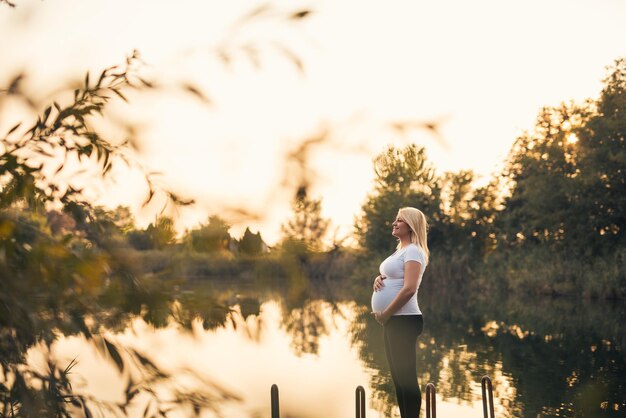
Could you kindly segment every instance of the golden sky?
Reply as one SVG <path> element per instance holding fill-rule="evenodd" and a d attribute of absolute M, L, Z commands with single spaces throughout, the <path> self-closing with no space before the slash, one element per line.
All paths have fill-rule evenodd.
<path fill-rule="evenodd" d="M 114 115 L 142 126 L 142 162 L 149 170 L 163 172 L 163 183 L 198 201 L 194 208 L 180 211 L 179 226 L 194 226 L 210 213 L 221 214 L 234 224 L 233 233 L 237 237 L 248 224 L 261 231 L 266 240 L 274 242 L 288 213 L 295 173 L 286 159 L 305 140 L 326 131 L 327 141 L 311 149 L 309 165 L 314 181 L 310 193 L 323 199 L 324 212 L 345 235 L 372 185 L 372 158 L 389 144 L 402 145 L 412 141 L 427 147 L 431 160 L 441 171 L 471 169 L 486 177 L 498 169 L 517 134 L 532 127 L 540 107 L 598 96 L 607 65 L 626 53 L 626 2 L 619 0 L 534 0 L 515 2 L 497 0 L 387 1 L 340 0 L 309 2 L 286 1 L 270 3 L 270 12 L 241 26 L 233 26 L 239 18 L 263 3 L 249 0 L 236 2 L 213 1 L 83 0 L 15 0 L 16 8 L 0 5 L 0 85 L 4 86 L 19 70 L 28 73 L 27 87 L 42 98 L 70 80 L 121 62 L 135 49 L 139 50 L 149 72 L 166 85 L 194 83 L 211 99 L 212 106 L 172 88 L 158 94 L 137 96 L 129 105 L 115 104 Z M 119 171 L 117 184 L 100 190 L 102 203 L 138 206 L 144 196 L 138 174 Z M 421 129 L 402 135 L 388 128 L 390 121 L 440 122 L 441 140 Z M 300 8 L 311 8 L 315 13 L 304 21 L 289 21 L 283 17 Z M 233 52 L 232 65 L 224 67 L 215 54 L 219 46 Z M 240 48 L 246 44 L 259 47 L 258 69 Z M 289 48 L 303 61 L 302 73 L 276 45 Z M 244 208 L 262 217 L 256 221 L 234 216 L 232 208 Z M 10 129 L 8 118 L 0 116 L 0 134 Z M 147 223 L 154 214 L 142 213 L 139 219 Z"/>

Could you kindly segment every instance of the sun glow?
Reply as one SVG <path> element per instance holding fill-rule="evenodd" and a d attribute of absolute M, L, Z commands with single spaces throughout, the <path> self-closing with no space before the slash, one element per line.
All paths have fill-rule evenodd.
<path fill-rule="evenodd" d="M 567 137 L 567 144 L 571 144 L 569 145 L 575 144 L 577 143 L 579 139 L 575 133 L 570 133 Z"/>

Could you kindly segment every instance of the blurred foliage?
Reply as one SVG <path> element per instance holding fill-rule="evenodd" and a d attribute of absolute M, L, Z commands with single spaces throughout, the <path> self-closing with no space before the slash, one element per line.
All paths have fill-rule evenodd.
<path fill-rule="evenodd" d="M 130 319 L 139 317 L 155 326 L 165 326 L 173 321 L 187 328 L 198 318 L 206 328 L 221 326 L 232 312 L 222 301 L 210 295 L 197 298 L 192 294 L 177 292 L 172 277 L 143 271 L 141 251 L 163 253 L 178 246 L 172 218 L 160 216 L 144 230 L 137 229 L 129 209 L 121 207 L 111 211 L 90 204 L 91 190 L 83 190 L 82 185 L 108 179 L 117 164 L 131 165 L 145 172 L 133 155 L 134 138 L 121 139 L 110 137 L 110 130 L 102 128 L 109 121 L 106 108 L 114 100 L 127 101 L 129 92 L 157 88 L 155 83 L 140 76 L 141 59 L 135 51 L 125 65 L 108 68 L 96 76 L 87 72 L 82 85 L 69 96 L 65 91 L 53 94 L 60 99 L 43 108 L 22 87 L 25 74 L 17 74 L 0 93 L 0 101 L 21 101 L 38 115 L 31 125 L 27 116 L 0 137 L 0 373 L 0 417 L 92 416 L 98 411 L 124 417 L 132 405 L 145 404 L 144 416 L 168 416 L 178 409 L 198 417 L 204 409 L 217 412 L 222 401 L 237 400 L 232 394 L 204 380 L 200 391 L 177 386 L 177 379 L 189 377 L 201 381 L 201 377 L 189 371 L 179 371 L 175 380 L 144 355 L 101 336 L 102 330 L 124 328 Z M 30 349 L 48 352 L 58 336 L 79 334 L 92 343 L 122 372 L 134 368 L 140 369 L 141 379 L 136 380 L 128 373 L 124 399 L 120 402 L 104 401 L 86 395 L 73 386 L 68 376 L 75 362 L 61 368 L 49 355 L 45 371 L 38 370 L 26 360 Z M 227 224 L 214 216 L 208 224 L 188 234 L 192 251 L 207 252 L 231 251 Z M 265 5 L 255 9 L 234 23 L 234 30 L 260 18 L 278 18 L 289 23 L 305 19 L 312 11 L 305 9 L 277 13 L 271 5 Z M 219 59 L 228 66 L 240 51 L 258 67 L 260 50 L 256 40 L 243 44 L 227 39 L 216 51 Z M 151 175 L 146 174 L 147 195 L 145 206 L 161 193 L 174 205 L 193 203 L 155 184 Z M 304 65 L 298 56 L 280 40 L 267 43 L 302 72 Z M 243 251 L 254 256 L 262 250 L 262 240 L 258 234 L 243 240 Z M 200 89 L 187 82 L 182 89 L 207 103 L 211 102 Z M 159 272 L 169 267 L 168 253 L 164 264 L 162 258 L 154 269 Z M 157 387 L 170 395 L 165 398 L 157 392 Z M 2 1 L 3 5 L 16 6 L 12 1 Z M 231 30 L 228 35 L 233 38 L 238 31 Z"/>
<path fill-rule="evenodd" d="M 286 223 L 282 226 L 283 244 L 289 251 L 303 252 L 312 251 L 321 251 L 324 245 L 323 241 L 327 233 L 330 222 L 321 216 L 322 203 L 321 199 L 311 199 L 307 194 L 306 188 L 302 187 L 298 189 L 292 204 L 293 217 Z"/>
<path fill-rule="evenodd" d="M 64 91 L 55 93 L 60 99 L 39 111 L 40 105 L 22 87 L 25 74 L 17 74 L 0 93 L 0 101 L 21 101 L 39 115 L 29 129 L 30 122 L 19 123 L 9 129 L 0 140 L 0 371 L 0 417 L 92 416 L 97 411 L 124 417 L 131 405 L 145 404 L 144 416 L 168 416 L 176 410 L 185 410 L 196 416 L 206 409 L 218 412 L 221 401 L 237 399 L 232 394 L 204 380 L 201 391 L 178 387 L 175 380 L 144 355 L 100 336 L 102 330 L 124 328 L 130 319 L 139 317 L 156 326 L 165 326 L 173 321 L 187 328 L 198 318 L 206 328 L 222 326 L 232 311 L 217 297 L 177 292 L 171 260 L 173 251 L 185 252 L 187 246 L 177 243 L 173 219 L 160 215 L 146 229 L 137 229 L 129 209 L 121 207 L 111 211 L 92 205 L 89 200 L 90 192 L 81 186 L 109 178 L 115 165 L 122 163 L 144 170 L 133 156 L 134 138 L 120 140 L 101 127 L 108 122 L 106 107 L 113 100 L 127 101 L 128 92 L 157 88 L 155 83 L 141 77 L 138 70 L 142 63 L 135 51 L 124 66 L 110 67 L 95 77 L 87 72 L 82 86 L 74 90 L 70 101 Z M 72 385 L 68 376 L 74 363 L 62 368 L 49 356 L 47 370 L 37 371 L 27 360 L 28 350 L 48 350 L 58 336 L 80 334 L 102 351 L 121 372 L 136 366 L 143 378 L 135 381 L 129 374 L 124 398 L 121 402 L 103 401 L 83 394 Z M 186 236 L 191 251 L 222 255 L 234 249 L 227 225 L 217 217 Z M 298 22 L 311 14 L 307 9 L 277 13 L 272 6 L 264 5 L 253 10 L 235 23 L 234 30 L 262 17 Z M 242 52 L 258 67 L 260 51 L 255 40 L 241 45 L 227 40 L 215 51 L 224 64 L 230 65 L 237 52 Z M 161 193 L 174 205 L 193 203 L 155 184 L 150 174 L 145 176 L 148 191 L 145 206 Z M 304 62 L 282 41 L 270 41 L 269 45 L 302 71 Z M 242 253 L 257 255 L 264 250 L 260 234 L 242 238 Z M 186 82 L 182 89 L 207 103 L 211 102 L 200 89 Z M 149 272 L 142 263 L 147 255 L 157 253 Z M 188 371 L 179 371 L 178 377 L 202 378 Z M 157 393 L 156 386 L 171 395 L 164 398 Z"/>
<path fill-rule="evenodd" d="M 261 236 L 260 232 L 252 233 L 249 228 L 246 228 L 242 237 L 238 242 L 238 248 L 240 253 L 244 255 L 253 256 L 258 256 L 267 250 L 267 246 L 264 242 Z"/>
<path fill-rule="evenodd" d="M 86 76 L 83 88 L 74 90 L 73 99 L 67 106 L 57 103 L 45 108 L 32 127 L 20 135 L 20 124 L 16 125 L 1 139 L 0 172 L 0 357 L 0 417 L 18 417 L 74 416 L 79 411 L 91 417 L 95 410 L 108 410 L 123 416 L 127 408 L 140 398 L 142 403 L 148 402 L 146 416 L 164 416 L 178 405 L 190 405 L 197 410 L 215 407 L 215 400 L 230 397 L 226 392 L 207 393 L 178 389 L 168 374 L 158 369 L 141 353 L 121 348 L 115 341 L 99 336 L 101 329 L 116 329 L 137 315 L 154 325 L 166 325 L 171 319 L 188 325 L 188 318 L 201 317 L 211 326 L 225 320 L 225 310 L 215 301 L 203 300 L 202 304 L 186 303 L 184 310 L 172 311 L 173 302 L 181 297 L 165 291 L 167 283 L 154 281 L 140 273 L 124 236 L 134 229 L 134 220 L 126 207 L 111 211 L 90 205 L 80 189 L 59 175 L 69 162 L 98 167 L 100 178 L 108 178 L 114 163 L 127 162 L 128 141 L 119 143 L 103 137 L 93 126 L 94 117 L 101 115 L 112 96 L 124 99 L 123 91 L 130 88 L 146 87 L 148 83 L 135 77 L 134 68 L 137 57 L 133 55 L 124 67 L 112 67 L 103 71 L 95 81 Z M 37 369 L 27 361 L 27 353 L 43 344 L 46 353 L 59 335 L 78 335 L 89 340 L 122 371 L 134 365 L 141 368 L 144 379 L 135 381 L 129 377 L 124 400 L 119 402 L 104 402 L 83 394 L 73 387 L 68 376 L 74 363 L 62 366 L 48 355 L 45 370 Z M 155 248 L 173 241 L 172 221 L 160 219 L 149 231 Z M 176 396 L 165 401 L 152 388 L 156 385 L 170 388 Z M 178 203 L 184 202 L 171 192 L 163 191 Z M 148 177 L 151 200 L 155 191 Z"/>
<path fill-rule="evenodd" d="M 229 251 L 232 239 L 229 233 L 230 226 L 222 219 L 218 216 L 214 215 L 209 217 L 208 223 L 190 231 L 187 235 L 185 239 L 190 248 L 198 252 L 214 253 L 220 251 Z"/>
<path fill-rule="evenodd" d="M 126 235 L 127 240 L 130 245 L 136 249 L 143 250 L 163 249 L 175 243 L 176 239 L 176 231 L 174 225 L 174 220 L 170 217 L 161 215 L 156 218 L 154 222 L 150 223 L 146 229 L 138 230 L 133 228 L 122 232 Z"/>

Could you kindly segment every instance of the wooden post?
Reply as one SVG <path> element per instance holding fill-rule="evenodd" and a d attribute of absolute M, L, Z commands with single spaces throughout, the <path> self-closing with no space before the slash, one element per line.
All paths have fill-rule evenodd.
<path fill-rule="evenodd" d="M 274 418 L 278 418 L 280 417 L 279 406 L 279 396 L 278 387 L 275 383 L 271 387 L 271 417 Z"/>
<path fill-rule="evenodd" d="M 428 383 L 426 386 L 426 418 L 436 418 L 436 392 L 435 387 L 433 383 Z"/>
<path fill-rule="evenodd" d="M 492 381 L 488 376 L 484 376 L 481 381 L 482 390 L 482 394 L 483 408 L 484 418 L 495 418 L 493 398 L 493 394 Z"/>
<path fill-rule="evenodd" d="M 365 403 L 365 391 L 363 387 L 359 385 L 356 389 L 355 396 L 355 400 L 356 418 L 366 418 Z"/>

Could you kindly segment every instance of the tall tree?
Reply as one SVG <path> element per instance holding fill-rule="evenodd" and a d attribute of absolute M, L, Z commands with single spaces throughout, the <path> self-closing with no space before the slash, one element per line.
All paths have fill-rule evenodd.
<path fill-rule="evenodd" d="M 442 202 L 443 208 L 450 222 L 460 226 L 464 227 L 469 220 L 471 202 L 472 200 L 473 188 L 472 184 L 476 178 L 472 171 L 463 170 L 457 173 L 445 173 L 442 178 Z"/>
<path fill-rule="evenodd" d="M 577 162 L 579 174 L 577 178 L 582 191 L 578 197 L 581 211 L 588 227 L 585 232 L 587 237 L 591 237 L 593 245 L 601 252 L 610 251 L 618 244 L 624 245 L 626 237 L 626 57 L 615 61 L 609 76 L 605 80 L 605 85 L 596 104 L 597 112 L 577 134 Z M 586 239 L 581 235 L 580 240 Z"/>
<path fill-rule="evenodd" d="M 626 217 L 626 59 L 619 59 L 613 66 L 598 100 L 580 105 L 570 104 L 543 109 L 539 116 L 534 130 L 518 138 L 511 152 L 505 174 L 511 194 L 505 201 L 505 208 L 496 218 L 501 241 L 514 246 L 541 244 L 560 251 L 567 251 L 576 256 L 601 254 L 612 251 L 624 242 Z"/>
<path fill-rule="evenodd" d="M 475 189 L 473 184 L 475 180 L 474 172 L 463 170 L 457 173 L 445 173 L 440 179 L 442 190 L 442 217 L 439 227 L 444 238 L 438 249 L 449 253 L 456 252 L 467 253 L 473 249 L 471 256 L 477 260 L 482 254 L 483 242 L 486 238 L 484 229 L 480 228 L 481 222 L 478 218 L 478 211 L 485 208 L 485 202 L 481 200 L 485 197 L 486 188 Z"/>
<path fill-rule="evenodd" d="M 255 256 L 261 254 L 266 246 L 261 236 L 260 231 L 255 234 L 251 232 L 247 227 L 239 243 L 239 251 L 243 254 Z"/>
<path fill-rule="evenodd" d="M 412 144 L 400 149 L 390 146 L 374 160 L 375 182 L 373 191 L 367 198 L 362 208 L 362 213 L 356 223 L 356 230 L 361 246 L 369 252 L 383 253 L 390 251 L 395 245 L 391 236 L 391 224 L 395 218 L 399 208 L 406 206 L 416 207 L 423 211 L 429 220 L 431 227 L 430 240 L 436 242 L 438 238 L 439 232 L 437 225 L 441 218 L 440 198 L 441 188 L 432 166 L 427 162 L 425 149 Z"/>
<path fill-rule="evenodd" d="M 216 215 L 213 215 L 208 218 L 208 222 L 198 228 L 191 231 L 188 236 L 187 239 L 193 249 L 199 252 L 205 252 L 210 253 L 228 250 L 232 239 L 229 233 L 230 227 L 227 222 Z"/>
<path fill-rule="evenodd" d="M 552 108 L 544 108 L 539 115 L 534 130 L 519 137 L 513 146 L 505 172 L 510 194 L 505 201 L 505 208 L 498 217 L 498 225 L 501 232 L 501 240 L 509 245 L 522 245 L 543 244 L 558 248 L 566 247 L 577 236 L 576 232 L 580 226 L 580 210 L 576 205 L 580 185 L 577 179 L 579 172 L 577 165 L 577 151 L 572 141 L 574 132 L 585 124 L 593 110 L 587 103 L 581 106 L 571 104 Z"/>
<path fill-rule="evenodd" d="M 284 243 L 288 242 L 300 244 L 306 249 L 312 251 L 320 251 L 323 247 L 323 240 L 327 232 L 330 222 L 321 215 L 322 203 L 321 199 L 313 199 L 309 198 L 305 188 L 300 188 L 296 194 L 294 201 L 292 203 L 293 214 L 291 219 L 281 227 Z"/>
<path fill-rule="evenodd" d="M 159 216 L 154 222 L 150 224 L 146 230 L 146 232 L 150 238 L 154 248 L 158 249 L 162 249 L 169 245 L 173 244 L 175 242 L 176 232 L 173 219 L 167 216 Z"/>

